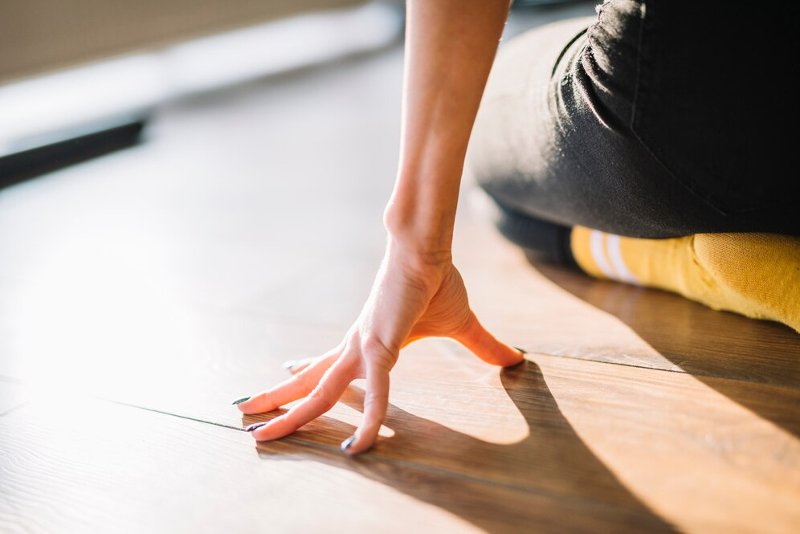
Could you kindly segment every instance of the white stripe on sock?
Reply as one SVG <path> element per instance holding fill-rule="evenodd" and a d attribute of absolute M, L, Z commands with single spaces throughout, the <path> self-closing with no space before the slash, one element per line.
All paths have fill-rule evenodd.
<path fill-rule="evenodd" d="M 592 230 L 590 237 L 590 249 L 594 260 L 604 275 L 612 279 L 616 279 L 617 277 L 615 272 L 605 256 L 603 242 L 603 232 Z"/>
<path fill-rule="evenodd" d="M 622 256 L 620 242 L 620 236 L 611 234 L 608 233 L 606 249 L 612 265 L 616 272 L 618 279 L 625 282 L 638 285 L 639 283 L 638 279 L 627 269 Z"/>

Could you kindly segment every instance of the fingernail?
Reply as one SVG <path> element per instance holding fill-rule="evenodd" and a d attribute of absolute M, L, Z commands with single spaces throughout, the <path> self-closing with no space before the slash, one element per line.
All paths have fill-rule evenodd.
<path fill-rule="evenodd" d="M 514 346 L 513 348 L 514 348 L 523 354 L 527 354 L 527 351 L 525 349 L 518 347 Z"/>
<path fill-rule="evenodd" d="M 237 405 L 242 403 L 250 399 L 251 397 L 249 396 L 245 396 L 247 397 L 243 397 L 234 401 L 233 401 L 232 405 Z"/>
<path fill-rule="evenodd" d="M 259 422 L 261 423 L 255 423 L 250 425 L 244 429 L 248 432 L 251 432 L 266 425 L 268 423 L 264 422 Z"/>
<path fill-rule="evenodd" d="M 341 443 L 341 450 L 346 452 L 356 439 L 355 436 L 351 436 L 345 440 Z"/>
<path fill-rule="evenodd" d="M 282 364 L 283 368 L 287 370 L 291 370 L 297 365 L 297 361 L 295 360 L 289 360 L 287 361 L 286 361 Z"/>

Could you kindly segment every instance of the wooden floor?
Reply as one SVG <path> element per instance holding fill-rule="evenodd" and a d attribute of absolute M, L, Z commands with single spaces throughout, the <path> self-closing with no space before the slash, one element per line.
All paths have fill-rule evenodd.
<path fill-rule="evenodd" d="M 0 532 L 459 532 L 606 531 L 800 532 L 800 336 L 782 326 L 712 311 L 670 294 L 597 281 L 547 265 L 532 265 L 491 229 L 484 197 L 465 184 L 454 251 L 478 315 L 499 337 L 530 352 L 524 365 L 500 372 L 446 340 L 423 340 L 404 351 L 393 374 L 390 410 L 378 446 L 366 455 L 348 459 L 337 448 L 360 418 L 363 386 L 357 381 L 331 413 L 284 440 L 256 445 L 242 427 L 274 416 L 243 417 L 229 403 L 283 379 L 283 360 L 319 354 L 338 341 L 359 311 L 382 253 L 381 213 L 395 174 L 401 54 L 396 50 L 164 108 L 142 146 L 0 191 Z"/>

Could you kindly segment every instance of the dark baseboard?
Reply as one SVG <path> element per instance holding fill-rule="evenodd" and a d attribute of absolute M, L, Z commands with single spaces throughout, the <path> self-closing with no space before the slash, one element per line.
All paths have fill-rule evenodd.
<path fill-rule="evenodd" d="M 147 118 L 138 118 L 126 123 L 69 139 L 0 157 L 0 188 L 9 186 L 31 178 L 104 155 L 118 150 L 136 145 L 141 141 L 141 136 Z"/>

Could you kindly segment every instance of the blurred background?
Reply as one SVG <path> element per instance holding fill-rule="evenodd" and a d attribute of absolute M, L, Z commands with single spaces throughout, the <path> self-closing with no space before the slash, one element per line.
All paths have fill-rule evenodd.
<path fill-rule="evenodd" d="M 132 144 L 140 140 L 143 128 L 158 108 L 198 94 L 220 90 L 269 77 L 397 46 L 403 34 L 403 2 L 390 0 L 371 1 L 349 0 L 180 0 L 131 2 L 122 0 L 6 0 L 0 20 L 0 172 L 4 185 Z M 566 15 L 558 0 L 532 0 L 516 2 L 510 33 Z"/>
<path fill-rule="evenodd" d="M 347 0 L 236 0 L 223 2 L 210 0 L 128 1 L 80 0 L 12 0 L 4 2 L 0 34 L 0 157 L 6 158 L 0 170 L 8 179 L 20 178 L 137 141 L 143 125 L 157 107 L 202 92 L 218 90 L 252 80 L 377 49 L 396 41 L 402 30 L 402 9 L 396 4 Z M 7 157 L 67 140 L 74 142 L 12 159 Z"/>

